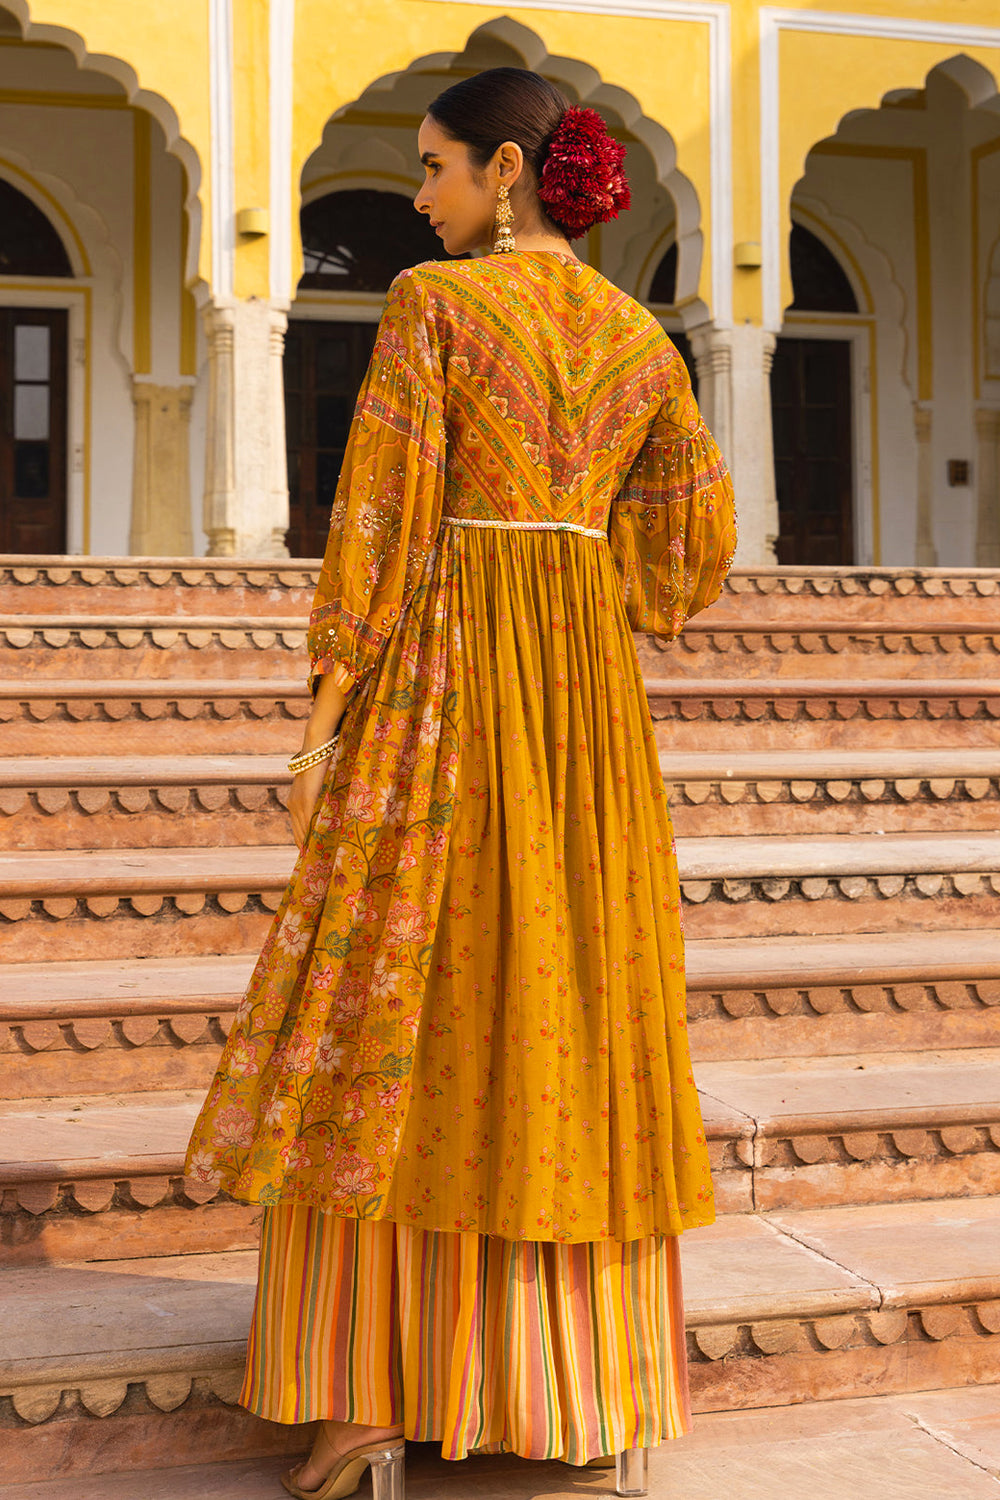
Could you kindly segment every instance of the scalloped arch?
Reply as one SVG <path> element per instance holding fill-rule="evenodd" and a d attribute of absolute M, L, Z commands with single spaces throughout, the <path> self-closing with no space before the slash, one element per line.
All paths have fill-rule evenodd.
<path fill-rule="evenodd" d="M 208 294 L 208 285 L 199 273 L 199 258 L 203 213 L 201 197 L 202 169 L 198 152 L 181 132 L 179 119 L 172 105 L 163 96 L 141 87 L 136 70 L 123 58 L 89 51 L 82 35 L 68 27 L 33 18 L 32 11 L 38 12 L 40 5 L 30 5 L 27 0 L 0 0 L 0 11 L 12 17 L 20 29 L 23 40 L 48 43 L 68 50 L 79 68 L 107 75 L 121 86 L 129 103 L 151 115 L 161 127 L 165 137 L 167 151 L 178 159 L 184 168 L 187 192 L 184 204 L 189 226 L 185 283 L 201 299 Z"/>
<path fill-rule="evenodd" d="M 912 367 L 913 355 L 907 333 L 907 298 L 888 256 L 866 236 L 861 225 L 847 216 L 833 212 L 821 198 L 802 193 L 792 203 L 792 222 L 800 221 L 836 255 L 849 279 L 865 312 L 882 318 L 881 336 L 888 350 L 887 363 L 898 372 L 901 383 L 912 393 L 915 388 L 915 371 Z"/>
<path fill-rule="evenodd" d="M 829 134 L 812 143 L 805 157 L 802 170 L 793 187 L 785 212 L 789 221 L 792 217 L 792 205 L 808 181 L 809 159 L 816 147 L 826 142 L 835 141 L 846 125 L 862 121 L 878 114 L 879 110 L 916 99 L 936 75 L 942 76 L 958 87 L 964 95 L 969 109 L 1000 115 L 1000 89 L 997 79 L 991 71 L 965 53 L 956 54 L 936 64 L 925 72 L 921 86 L 906 85 L 893 87 L 882 94 L 878 104 L 846 111 L 839 119 L 835 129 Z M 781 267 L 782 308 L 788 304 L 784 296 L 790 289 L 790 271 L 786 247 Z"/>
<path fill-rule="evenodd" d="M 71 183 L 51 173 L 41 173 L 34 169 L 29 159 L 19 152 L 6 148 L 0 151 L 0 176 L 26 194 L 47 217 L 62 239 L 72 266 L 74 279 L 92 279 L 106 286 L 111 300 L 111 350 L 124 375 L 131 376 L 131 360 L 123 344 L 124 306 L 122 291 L 124 267 L 105 221 L 94 208 L 79 197 Z M 75 280 L 66 280 L 66 287 L 72 287 Z"/>
<path fill-rule="evenodd" d="M 385 109 L 390 96 L 397 112 L 424 111 L 427 101 L 426 75 L 452 72 L 464 74 L 495 66 L 516 66 L 540 72 L 560 86 L 576 102 L 596 109 L 612 123 L 628 130 L 648 153 L 655 179 L 673 199 L 679 255 L 677 296 L 691 296 L 684 308 L 684 321 L 693 326 L 711 317 L 707 304 L 698 296 L 704 247 L 700 207 L 694 185 L 678 168 L 675 141 L 666 129 L 643 113 L 638 100 L 625 89 L 606 82 L 595 68 L 580 59 L 550 54 L 537 32 L 505 15 L 483 23 L 470 34 L 462 52 L 429 53 L 413 60 L 406 69 L 382 75 L 369 84 L 355 100 L 340 107 L 328 119 L 314 150 L 329 143 L 329 133 L 342 123 L 349 123 L 352 109 Z M 302 177 L 306 176 L 313 151 L 304 163 Z M 635 257 L 629 255 L 626 265 L 631 266 Z"/>

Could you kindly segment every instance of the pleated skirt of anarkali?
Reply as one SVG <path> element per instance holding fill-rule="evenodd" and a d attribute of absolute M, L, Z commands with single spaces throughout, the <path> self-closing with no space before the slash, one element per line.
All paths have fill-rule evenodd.
<path fill-rule="evenodd" d="M 440 1441 L 445 1457 L 496 1449 L 574 1462 L 679 1436 L 689 1426 L 678 1233 L 713 1218 L 708 1158 L 686 1040 L 679 888 L 656 745 L 614 567 L 604 537 L 444 526 L 434 567 L 375 675 L 350 707 L 318 815 L 197 1128 L 189 1163 L 264 1208 L 261 1268 L 243 1399 L 259 1416 L 286 1422 L 331 1418 L 383 1426 L 403 1420 L 408 1437 Z M 369 997 L 359 1021 L 343 999 L 355 993 Z M 397 1071 L 368 1085 L 386 1055 Z"/>
<path fill-rule="evenodd" d="M 387 1222 L 367 1223 L 288 1204 L 265 1210 L 259 1283 L 241 1402 L 262 1418 L 288 1423 L 325 1418 L 382 1427 L 404 1422 L 407 1439 L 440 1442 L 444 1458 L 461 1459 L 471 1452 L 512 1451 L 524 1457 L 582 1464 L 599 1455 L 652 1446 L 690 1430 L 678 1240 L 674 1237 L 586 1244 L 516 1243 L 472 1233 L 425 1232 Z"/>

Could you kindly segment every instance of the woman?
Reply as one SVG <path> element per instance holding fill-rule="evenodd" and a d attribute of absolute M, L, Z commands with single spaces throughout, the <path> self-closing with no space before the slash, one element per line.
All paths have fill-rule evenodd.
<path fill-rule="evenodd" d="M 440 1441 L 445 1457 L 504 1450 L 579 1464 L 619 1453 L 619 1494 L 644 1494 L 644 1450 L 689 1425 L 677 1235 L 714 1217 L 706 1148 L 686 1043 L 679 888 L 657 751 L 630 630 L 672 635 L 719 594 L 735 542 L 729 475 L 697 412 L 683 364 L 653 317 L 575 256 L 569 241 L 628 204 L 622 151 L 593 111 L 571 109 L 557 88 L 530 72 L 498 68 L 456 84 L 432 103 L 418 135 L 426 180 L 415 201 L 453 255 L 495 246 L 481 259 L 425 263 L 393 282 L 351 431 L 310 628 L 314 704 L 295 771 L 289 811 L 300 854 L 193 1137 L 188 1170 L 264 1208 L 258 1293 L 242 1401 L 255 1413 L 280 1422 L 323 1420 L 310 1458 L 284 1481 L 293 1496 L 347 1496 L 370 1463 L 376 1500 L 402 1495 L 402 1437 Z"/>

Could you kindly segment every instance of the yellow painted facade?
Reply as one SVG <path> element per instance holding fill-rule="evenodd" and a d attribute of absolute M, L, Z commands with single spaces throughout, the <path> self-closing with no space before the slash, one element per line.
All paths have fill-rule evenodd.
<path fill-rule="evenodd" d="M 137 384 L 168 392 L 156 440 L 189 475 L 195 550 L 279 552 L 288 516 L 281 358 L 286 319 L 371 321 L 379 296 L 296 289 L 303 267 L 300 208 L 325 194 L 362 187 L 412 196 L 420 177 L 412 140 L 427 100 L 454 78 L 497 64 L 536 67 L 604 116 L 628 146 L 635 205 L 625 220 L 590 235 L 582 252 L 638 298 L 647 298 L 656 269 L 672 245 L 678 254 L 675 301 L 657 309 L 668 329 L 689 339 L 707 413 L 719 429 L 743 494 L 745 560 L 770 561 L 779 535 L 769 363 L 809 339 L 841 342 L 849 360 L 853 562 L 1000 564 L 1000 498 L 976 484 L 998 464 L 984 449 L 1000 399 L 1000 15 L 995 0 L 860 0 L 843 10 L 731 0 L 554 0 L 549 6 L 432 0 L 143 0 L 0 0 L 0 176 L 42 210 L 67 249 L 71 278 L 0 273 L 0 306 L 64 309 L 76 362 L 68 381 L 67 551 L 125 551 L 151 501 L 133 459 Z M 789 236 L 793 222 L 829 252 L 854 290 L 854 309 L 794 308 Z M 953 460 L 968 462 L 967 490 L 948 490 L 943 476 Z M 264 232 L 240 233 L 239 214 L 262 209 Z M 760 268 L 737 266 L 736 246 L 760 247 Z"/>

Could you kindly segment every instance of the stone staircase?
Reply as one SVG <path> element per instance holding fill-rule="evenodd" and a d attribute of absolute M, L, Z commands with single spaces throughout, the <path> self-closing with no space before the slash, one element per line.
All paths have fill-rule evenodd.
<path fill-rule="evenodd" d="M 720 1222 L 683 1239 L 693 1400 L 702 1413 L 1000 1380 L 1000 573 L 775 570 L 734 575 L 722 600 L 667 651 L 644 639 L 639 646 L 676 823 L 688 934 L 690 1032 L 716 1173 Z M 7 1336 L 0 1351 L 0 1471 L 9 1484 L 244 1460 L 301 1449 L 303 1434 L 254 1420 L 235 1405 L 254 1281 L 255 1212 L 180 1177 L 186 1136 L 289 869 L 284 764 L 308 709 L 302 647 L 315 573 L 307 564 L 1 558 L 3 667 L 0 689 L 0 1049 L 7 1102 L 0 1113 L 0 1243 Z"/>

